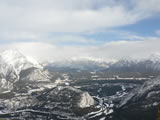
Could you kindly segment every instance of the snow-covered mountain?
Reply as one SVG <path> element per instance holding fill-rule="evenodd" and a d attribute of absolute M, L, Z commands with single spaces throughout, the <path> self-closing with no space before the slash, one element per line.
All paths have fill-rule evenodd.
<path fill-rule="evenodd" d="M 117 61 L 117 62 L 111 64 L 110 63 L 108 68 L 100 70 L 103 72 L 108 73 L 115 75 L 120 75 L 124 77 L 128 76 L 133 77 L 143 77 L 156 76 L 160 75 L 160 57 L 156 55 L 157 56 L 153 55 L 152 56 L 147 58 L 138 60 L 139 59 L 124 59 L 124 58 Z"/>
<path fill-rule="evenodd" d="M 95 71 L 99 71 L 118 72 L 144 72 L 142 73 L 153 72 L 154 71 L 159 72 L 160 70 L 160 55 L 158 54 L 154 54 L 149 57 L 147 57 L 144 59 L 140 59 L 124 58 L 117 60 L 106 60 L 87 57 L 73 58 L 67 60 L 57 61 L 45 63 L 45 66 L 51 68 L 71 68 L 83 70 Z"/>
<path fill-rule="evenodd" d="M 118 61 L 107 61 L 99 59 L 87 58 L 76 58 L 57 62 L 47 63 L 44 67 L 35 60 L 25 56 L 17 51 L 10 50 L 4 52 L 0 54 L 0 93 L 1 97 L 0 102 L 1 102 L 0 107 L 1 112 L 5 112 L 6 117 L 9 114 L 28 119 L 28 117 L 36 118 L 41 119 L 83 119 L 87 119 L 95 120 L 93 119 L 122 120 L 142 120 L 144 119 L 135 118 L 134 116 L 143 114 L 143 116 L 146 115 L 148 119 L 144 120 L 152 120 L 154 114 L 151 112 L 153 109 L 154 113 L 158 104 L 160 104 L 160 77 L 150 80 L 150 78 L 154 78 L 155 76 L 160 74 L 160 58 L 157 54 L 145 59 L 141 60 L 136 60 L 125 58 Z M 107 77 L 112 74 L 114 75 L 121 75 L 132 76 L 133 79 L 110 80 L 106 79 L 101 79 L 101 77 Z M 147 78 L 149 79 L 142 80 L 136 79 L 135 75 L 139 75 L 141 79 L 141 77 Z M 100 79 L 95 80 L 93 76 L 99 77 Z M 29 113 L 29 115 L 24 115 L 25 111 Z M 46 69 L 55 69 L 48 72 Z M 66 71 L 64 72 L 59 72 L 58 69 Z M 3 116 L 4 114 L 0 114 L 0 117 Z M 120 79 L 124 77 L 119 76 Z M 146 75 L 149 77 L 144 77 Z"/>
<path fill-rule="evenodd" d="M 6 63 L 11 66 L 12 66 L 12 67 L 16 72 L 18 75 L 22 70 L 32 67 L 39 68 L 43 68 L 37 61 L 32 58 L 25 56 L 23 54 L 16 50 L 7 50 L 0 54 L 1 57 L 4 61 Z"/>
<path fill-rule="evenodd" d="M 18 51 L 14 50 L 7 50 L 9 51 L 4 51 L 4 52 L 0 54 L 0 84 L 2 87 L 1 86 L 0 91 L 6 90 L 10 89 L 9 90 L 13 89 L 14 84 L 19 81 L 22 80 L 27 79 L 29 81 L 48 80 L 49 74 L 49 73 L 42 68 L 44 67 L 37 62 L 37 61 L 32 58 L 24 56 L 23 54 Z M 31 71 L 32 69 L 32 73 Z"/>
<path fill-rule="evenodd" d="M 150 69 L 156 70 L 160 70 L 160 54 L 154 54 L 150 55 L 150 56 L 143 59 L 137 59 L 125 58 L 121 59 L 114 64 L 112 65 L 115 67 L 128 67 L 137 66 L 144 67 Z"/>
<path fill-rule="evenodd" d="M 44 65 L 48 67 L 61 68 L 70 68 L 75 69 L 86 70 L 93 71 L 100 70 L 108 68 L 110 64 L 114 62 L 113 60 L 113 62 L 109 61 L 106 61 L 102 59 L 86 57 L 81 57 L 77 58 L 72 58 L 67 60 L 63 60 L 59 61 L 49 62 L 46 64 Z"/>

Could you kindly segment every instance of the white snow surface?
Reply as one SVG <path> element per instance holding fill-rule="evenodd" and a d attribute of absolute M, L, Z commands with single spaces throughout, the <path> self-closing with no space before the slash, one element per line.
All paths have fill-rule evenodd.
<path fill-rule="evenodd" d="M 88 92 L 85 92 L 81 94 L 81 97 L 79 102 L 78 105 L 80 108 L 86 108 L 94 105 L 95 103 L 94 99 L 90 96 Z"/>
<path fill-rule="evenodd" d="M 13 84 L 17 81 L 18 81 L 20 77 L 20 73 L 23 69 L 24 70 L 31 68 L 35 68 L 34 72 L 26 77 L 30 80 L 44 81 L 49 81 L 49 73 L 42 68 L 44 67 L 40 65 L 37 61 L 30 57 L 26 56 L 23 55 L 23 54 L 16 50 L 8 50 L 1 53 L 0 54 L 0 87 L 1 85 L 0 91 L 1 93 L 4 89 L 7 90 L 11 90 L 13 88 Z"/>
<path fill-rule="evenodd" d="M 148 57 L 148 59 L 155 63 L 160 61 L 160 53 L 156 53 L 152 54 L 152 55 Z"/>
<path fill-rule="evenodd" d="M 36 81 L 50 81 L 50 75 L 48 71 L 45 71 L 41 69 L 34 69 L 30 74 L 25 77 L 21 78 L 21 80 L 25 80 Z"/>
<path fill-rule="evenodd" d="M 12 67 L 16 72 L 18 74 L 21 72 L 19 71 L 32 67 L 39 68 L 43 68 L 37 61 L 30 57 L 27 57 L 23 55 L 23 54 L 18 51 L 14 50 L 7 50 L 0 54 L 1 57 L 7 65 L 12 66 Z"/>

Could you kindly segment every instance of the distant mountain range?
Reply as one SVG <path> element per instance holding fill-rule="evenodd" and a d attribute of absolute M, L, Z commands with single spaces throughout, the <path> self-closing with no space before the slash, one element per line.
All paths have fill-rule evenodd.
<path fill-rule="evenodd" d="M 157 55 L 152 55 L 151 57 L 144 59 L 140 60 L 124 58 L 117 61 L 109 61 L 109 62 L 104 60 L 88 59 L 84 58 L 67 60 L 56 62 L 52 62 L 45 64 L 45 68 L 46 68 L 52 71 L 52 70 L 54 71 L 58 70 L 60 72 L 65 70 L 66 73 L 67 69 L 69 71 L 73 71 L 84 70 L 92 72 L 102 72 L 107 74 L 105 75 L 111 75 L 130 76 L 136 76 L 140 77 L 144 76 L 148 77 L 149 76 L 156 76 L 160 74 L 160 56 L 156 54 Z"/>
<path fill-rule="evenodd" d="M 0 61 L 1 65 L 0 68 L 3 69 L 1 72 L 7 72 L 2 68 L 4 67 L 10 69 L 14 69 L 17 75 L 18 74 L 23 70 L 30 68 L 34 68 L 43 69 L 43 67 L 47 67 L 64 68 L 70 68 L 84 70 L 94 71 L 98 70 L 115 71 L 131 71 L 133 72 L 138 70 L 138 71 L 146 69 L 147 70 L 160 71 L 160 55 L 158 54 L 154 54 L 147 58 L 141 60 L 137 59 L 131 59 L 125 58 L 118 60 L 107 61 L 102 59 L 97 58 L 85 57 L 73 58 L 66 60 L 56 61 L 55 59 L 55 62 L 49 62 L 49 61 L 42 64 L 38 62 L 34 59 L 30 57 L 24 55 L 18 51 L 14 50 L 7 50 L 0 54 Z"/>
<path fill-rule="evenodd" d="M 81 58 L 75 58 L 77 59 L 62 60 L 60 61 L 50 62 L 44 65 L 47 67 L 62 68 L 69 68 L 83 70 L 88 70 L 90 71 L 99 70 L 103 69 L 108 68 L 111 63 L 109 62 L 108 62 L 101 60 L 97 59 Z"/>

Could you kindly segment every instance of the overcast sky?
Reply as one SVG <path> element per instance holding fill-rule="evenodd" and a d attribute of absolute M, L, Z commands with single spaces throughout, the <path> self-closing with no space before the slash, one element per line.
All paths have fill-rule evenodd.
<path fill-rule="evenodd" d="M 116 59 L 127 57 L 134 58 L 144 58 L 149 56 L 152 54 L 159 54 L 160 52 L 160 0 L 0 0 L 0 51 L 11 49 L 17 49 L 21 52 L 27 55 L 32 56 L 36 58 L 41 61 L 49 60 L 54 61 L 64 59 L 69 59 L 73 57 L 84 57 L 99 58 L 107 60 L 111 60 Z"/>

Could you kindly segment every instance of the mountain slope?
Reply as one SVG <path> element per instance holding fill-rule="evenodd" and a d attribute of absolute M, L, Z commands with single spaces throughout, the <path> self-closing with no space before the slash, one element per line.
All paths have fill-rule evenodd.
<path fill-rule="evenodd" d="M 124 59 L 122 59 L 118 61 L 113 64 L 110 64 L 109 67 L 103 70 L 100 71 L 114 75 L 119 75 L 123 77 L 145 77 L 156 76 L 160 75 L 160 58 L 155 56 L 151 58 L 150 57 L 142 60 Z"/>
<path fill-rule="evenodd" d="M 112 120 L 126 120 L 124 119 L 131 120 L 156 120 L 158 110 L 158 106 L 160 103 L 160 76 L 156 78 L 157 79 L 147 81 L 140 87 L 135 89 L 125 97 L 117 107 L 114 114 L 113 115 L 114 119 Z"/>
<path fill-rule="evenodd" d="M 35 60 L 31 58 L 25 56 L 19 52 L 14 50 L 7 50 L 9 51 L 4 51 L 4 52 L 0 54 L 0 86 L 1 84 L 0 92 L 2 92 L 8 90 L 12 90 L 15 85 L 17 82 L 26 80 L 27 81 L 49 81 L 49 73 L 45 70 L 44 70 L 43 66 L 42 66 Z"/>
<path fill-rule="evenodd" d="M 29 120 L 34 120 L 36 117 L 36 120 L 42 119 L 45 120 L 49 119 L 60 120 L 64 119 L 65 120 L 86 120 L 85 118 L 88 113 L 97 110 L 95 107 L 96 103 L 96 101 L 90 96 L 88 92 L 85 92 L 70 86 L 58 86 L 56 87 L 51 89 L 47 89 L 43 91 L 37 93 L 31 96 L 24 96 L 12 98 L 9 103 L 7 100 L 3 102 L 2 111 L 6 114 L 0 114 L 0 118 L 3 115 L 8 115 L 11 119 L 13 118 L 18 119 L 23 118 L 24 120 L 28 120 L 29 117 L 31 119 Z M 26 110 L 30 114 L 24 114 Z M 15 112 L 12 111 L 17 111 Z M 9 115 L 12 114 L 11 116 Z"/>
<path fill-rule="evenodd" d="M 159 75 L 160 71 L 160 56 L 156 54 L 156 55 L 154 54 L 147 58 L 139 60 L 140 59 L 132 59 L 124 58 L 117 61 L 107 61 L 99 59 L 83 58 L 70 59 L 61 61 L 57 61 L 44 64 L 46 68 L 52 71 L 56 71 L 57 70 L 59 72 L 63 71 L 63 72 L 68 70 L 69 71 L 75 71 L 82 70 L 93 71 L 97 71 L 106 73 L 106 75 L 110 75 L 114 76 L 115 75 L 119 75 L 123 77 L 144 77 L 155 76 Z"/>

